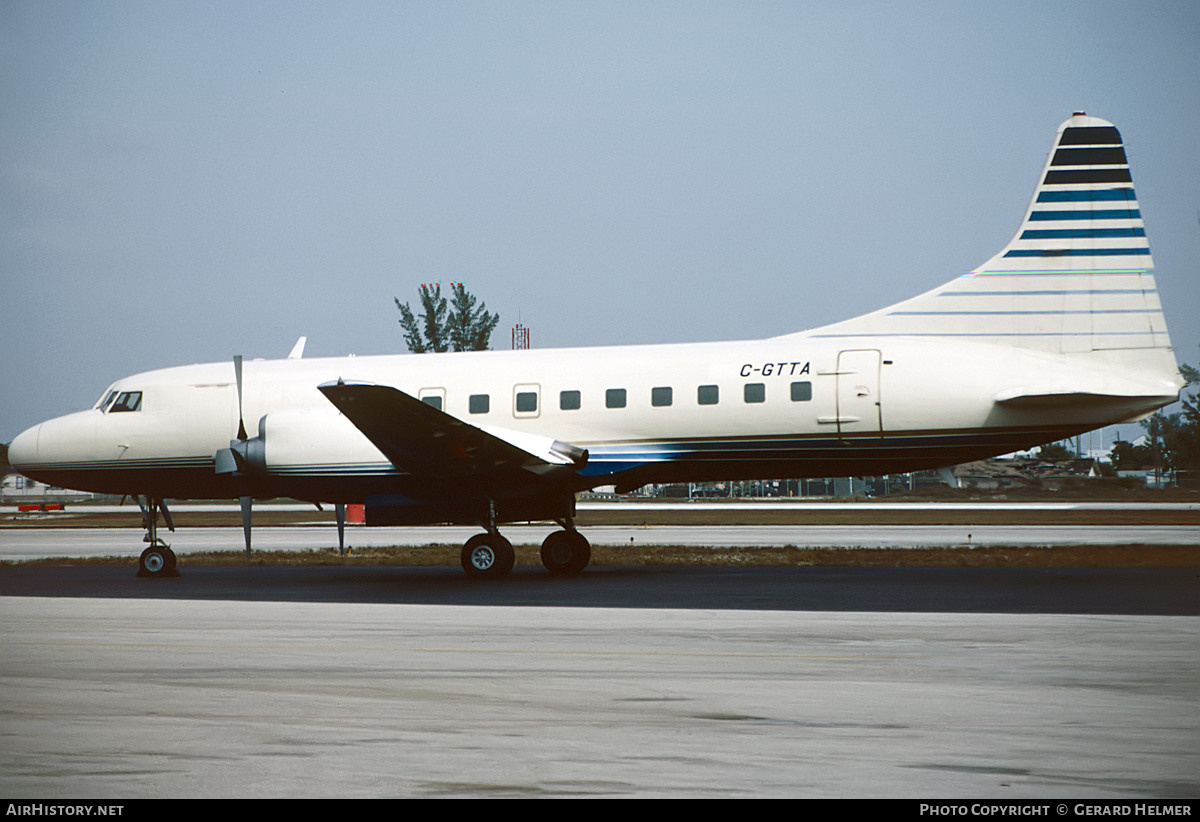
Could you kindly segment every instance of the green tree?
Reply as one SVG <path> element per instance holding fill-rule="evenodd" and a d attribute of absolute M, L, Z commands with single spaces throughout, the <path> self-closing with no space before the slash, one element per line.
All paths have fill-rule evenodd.
<path fill-rule="evenodd" d="M 1180 399 L 1181 411 L 1170 413 L 1158 412 L 1140 423 L 1151 439 L 1151 450 L 1160 456 L 1159 464 L 1175 470 L 1200 470 L 1200 369 L 1183 363 L 1179 369 L 1185 383 Z"/>
<path fill-rule="evenodd" d="M 1076 456 L 1074 452 L 1060 443 L 1056 442 L 1041 446 L 1035 455 L 1037 458 L 1045 460 L 1057 460 L 1072 459 Z"/>
<path fill-rule="evenodd" d="M 1117 440 L 1113 445 L 1110 455 L 1111 463 L 1116 470 L 1139 470 L 1154 463 L 1152 449 L 1146 446 L 1136 446 L 1127 441 Z"/>
<path fill-rule="evenodd" d="M 451 283 L 450 300 L 443 296 L 440 284 L 422 284 L 419 289 L 420 313 L 419 317 L 408 304 L 394 298 L 401 315 L 400 321 L 408 349 L 414 353 L 481 350 L 489 349 L 491 335 L 499 320 L 498 314 L 488 312 L 485 303 L 478 302 L 476 297 L 466 290 L 462 283 Z"/>

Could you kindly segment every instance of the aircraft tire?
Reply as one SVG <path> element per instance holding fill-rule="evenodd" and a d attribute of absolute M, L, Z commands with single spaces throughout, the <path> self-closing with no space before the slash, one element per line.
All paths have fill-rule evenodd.
<path fill-rule="evenodd" d="M 464 546 L 461 555 L 461 564 L 468 576 L 473 578 L 490 579 L 502 578 L 510 572 L 515 562 L 515 553 L 510 542 L 499 534 L 484 534 L 473 536 Z"/>
<path fill-rule="evenodd" d="M 572 576 L 581 573 L 590 562 L 591 556 L 590 545 L 585 537 L 577 531 L 567 530 L 559 530 L 550 534 L 543 543 L 541 549 L 541 559 L 543 564 L 550 573 L 559 576 Z"/>
<path fill-rule="evenodd" d="M 178 576 L 176 555 L 170 548 L 164 545 L 152 545 L 144 550 L 139 558 L 139 564 L 138 577 L 161 578 Z"/>

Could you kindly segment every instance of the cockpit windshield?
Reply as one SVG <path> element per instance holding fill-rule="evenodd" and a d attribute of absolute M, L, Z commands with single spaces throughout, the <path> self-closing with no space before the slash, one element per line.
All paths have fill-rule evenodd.
<path fill-rule="evenodd" d="M 141 411 L 143 392 L 139 391 L 125 391 L 118 388 L 110 388 L 102 397 L 94 407 L 102 413 L 129 412 Z"/>
<path fill-rule="evenodd" d="M 110 413 L 121 412 L 131 412 L 140 410 L 142 398 L 142 392 L 138 391 L 134 392 L 120 392 L 108 410 Z"/>

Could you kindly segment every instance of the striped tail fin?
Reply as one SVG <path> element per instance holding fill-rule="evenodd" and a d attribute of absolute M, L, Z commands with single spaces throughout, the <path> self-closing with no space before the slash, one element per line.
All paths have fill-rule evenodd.
<path fill-rule="evenodd" d="M 878 337 L 917 336 L 992 343 L 1063 354 L 1083 355 L 1097 364 L 1120 364 L 1137 369 L 1152 365 L 1155 372 L 1175 372 L 1176 366 L 1153 276 L 1153 263 L 1119 130 L 1107 121 L 1077 113 L 1061 125 L 1021 227 L 1005 248 L 979 267 L 935 290 L 882 310 L 811 332 L 813 336 Z"/>

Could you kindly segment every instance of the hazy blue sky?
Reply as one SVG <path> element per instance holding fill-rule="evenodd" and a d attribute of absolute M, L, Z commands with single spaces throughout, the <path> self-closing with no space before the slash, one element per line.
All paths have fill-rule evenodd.
<path fill-rule="evenodd" d="M 531 327 L 534 347 L 744 338 L 786 333 L 857 315 L 938 285 L 987 260 L 1016 230 L 1057 127 L 1075 109 L 1114 121 L 1125 137 L 1175 349 L 1185 362 L 1200 360 L 1200 2 L 1079 2 L 139 2 L 2 0 L 0 8 L 0 261 L 6 334 L 0 385 L 0 442 L 44 418 L 87 407 L 117 377 L 150 368 L 231 358 L 283 356 L 303 333 L 309 356 L 402 352 L 404 347 L 393 297 L 412 301 L 420 282 L 462 281 L 502 317 L 492 345 L 504 349 L 517 319 Z"/>

